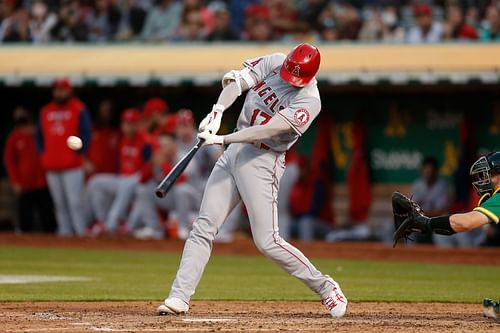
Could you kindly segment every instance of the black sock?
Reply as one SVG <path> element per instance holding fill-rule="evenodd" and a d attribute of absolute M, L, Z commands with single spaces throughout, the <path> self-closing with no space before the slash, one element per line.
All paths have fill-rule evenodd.
<path fill-rule="evenodd" d="M 444 216 L 434 217 L 429 219 L 427 222 L 427 226 L 428 230 L 437 234 L 446 235 L 452 235 L 456 233 L 452 228 L 450 224 L 450 215 L 446 215 Z"/>

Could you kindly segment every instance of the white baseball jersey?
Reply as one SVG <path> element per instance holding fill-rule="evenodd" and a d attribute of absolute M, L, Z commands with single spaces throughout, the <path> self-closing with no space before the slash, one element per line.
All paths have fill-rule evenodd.
<path fill-rule="evenodd" d="M 321 102 L 316 79 L 312 80 L 308 85 L 302 88 L 295 87 L 286 82 L 280 77 L 279 73 L 286 56 L 280 53 L 270 55 L 245 61 L 244 66 L 250 69 L 257 78 L 256 84 L 250 88 L 246 97 L 243 108 L 238 119 L 237 128 L 239 130 L 256 125 L 264 125 L 273 117 L 277 115 L 281 117 L 291 126 L 295 133 L 288 133 L 260 141 L 274 151 L 283 152 L 289 149 L 307 129 L 318 115 L 321 109 Z"/>
<path fill-rule="evenodd" d="M 275 136 L 257 143 L 259 147 L 245 143 L 234 143 L 230 145 L 216 163 L 206 185 L 198 217 L 195 222 L 185 245 L 179 269 L 169 295 L 188 303 L 195 291 L 210 256 L 213 240 L 229 214 L 239 202 L 243 201 L 247 210 L 250 224 L 255 243 L 259 250 L 278 264 L 286 271 L 301 280 L 324 300 L 336 285 L 330 276 L 323 274 L 297 249 L 279 236 L 278 221 L 278 204 L 279 182 L 285 168 L 285 151 L 293 145 L 301 134 L 305 132 L 320 111 L 321 105 L 317 84 L 314 78 L 305 88 L 297 88 L 282 80 L 279 72 L 286 55 L 274 54 L 247 61 L 243 64 L 256 75 L 257 81 L 249 90 L 237 124 L 238 130 L 257 125 L 264 124 L 277 115 L 285 120 L 295 132 Z M 271 149 L 260 149 L 264 145 Z"/>

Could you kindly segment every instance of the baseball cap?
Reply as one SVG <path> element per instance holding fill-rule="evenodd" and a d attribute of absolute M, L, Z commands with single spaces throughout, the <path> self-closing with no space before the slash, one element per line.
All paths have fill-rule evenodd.
<path fill-rule="evenodd" d="M 191 110 L 187 109 L 182 109 L 177 112 L 176 120 L 176 124 L 179 125 L 190 125 L 194 124 L 194 118 L 193 113 Z"/>
<path fill-rule="evenodd" d="M 139 111 L 136 109 L 130 108 L 125 110 L 124 110 L 122 114 L 121 115 L 121 121 L 124 122 L 135 122 L 133 123 L 140 121 L 141 117 L 141 115 Z"/>
<path fill-rule="evenodd" d="M 430 6 L 425 4 L 419 4 L 414 7 L 414 15 L 417 16 L 432 15 L 432 10 Z"/>
<path fill-rule="evenodd" d="M 146 119 L 157 113 L 163 113 L 167 111 L 168 111 L 168 105 L 166 101 L 160 98 L 151 98 L 144 103 L 143 110 L 143 115 Z"/>
<path fill-rule="evenodd" d="M 60 79 L 56 79 L 53 83 L 53 88 L 62 88 L 67 90 L 71 90 L 72 89 L 72 85 L 69 79 L 65 78 L 58 78 Z"/>

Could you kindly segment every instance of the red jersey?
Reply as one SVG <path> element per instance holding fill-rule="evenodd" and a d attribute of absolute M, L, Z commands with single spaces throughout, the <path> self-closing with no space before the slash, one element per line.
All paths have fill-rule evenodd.
<path fill-rule="evenodd" d="M 11 183 L 18 185 L 25 191 L 38 189 L 46 187 L 46 183 L 45 172 L 42 167 L 41 161 L 36 149 L 34 129 L 18 129 L 13 130 L 8 137 L 4 151 L 4 161 Z"/>
<path fill-rule="evenodd" d="M 46 170 L 52 170 L 56 171 L 80 167 L 83 163 L 82 156 L 68 147 L 66 143 L 67 138 L 72 135 L 79 136 L 79 124 L 81 113 L 85 111 L 85 106 L 79 99 L 72 97 L 63 106 L 52 102 L 43 107 L 40 116 L 40 128 L 43 139 L 42 164 Z"/>
<path fill-rule="evenodd" d="M 120 130 L 115 128 L 97 128 L 92 131 L 91 141 L 87 156 L 94 166 L 95 168 L 95 173 L 115 173 L 118 171 L 119 167 L 120 146 L 121 136 Z"/>
<path fill-rule="evenodd" d="M 139 132 L 134 138 L 130 138 L 122 137 L 120 145 L 120 175 L 131 175 L 136 173 L 141 170 L 145 162 L 145 151 L 149 143 L 147 136 Z"/>

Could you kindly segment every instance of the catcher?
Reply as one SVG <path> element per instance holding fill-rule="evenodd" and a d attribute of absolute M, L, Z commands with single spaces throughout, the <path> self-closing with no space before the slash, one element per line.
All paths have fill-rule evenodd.
<path fill-rule="evenodd" d="M 498 224 L 500 217 L 500 151 L 496 151 L 481 157 L 473 164 L 470 170 L 473 185 L 480 198 L 478 206 L 471 211 L 466 213 L 441 216 L 429 218 L 424 213 L 418 205 L 400 192 L 394 192 L 392 196 L 392 203 L 395 227 L 394 240 L 394 246 L 401 240 L 407 240 L 413 232 L 422 233 L 433 233 L 444 235 L 452 235 L 456 233 L 469 231 L 490 223 Z M 500 318 L 499 307 L 500 302 L 493 302 L 488 299 L 483 302 L 484 308 L 484 314 L 489 317 Z"/>

